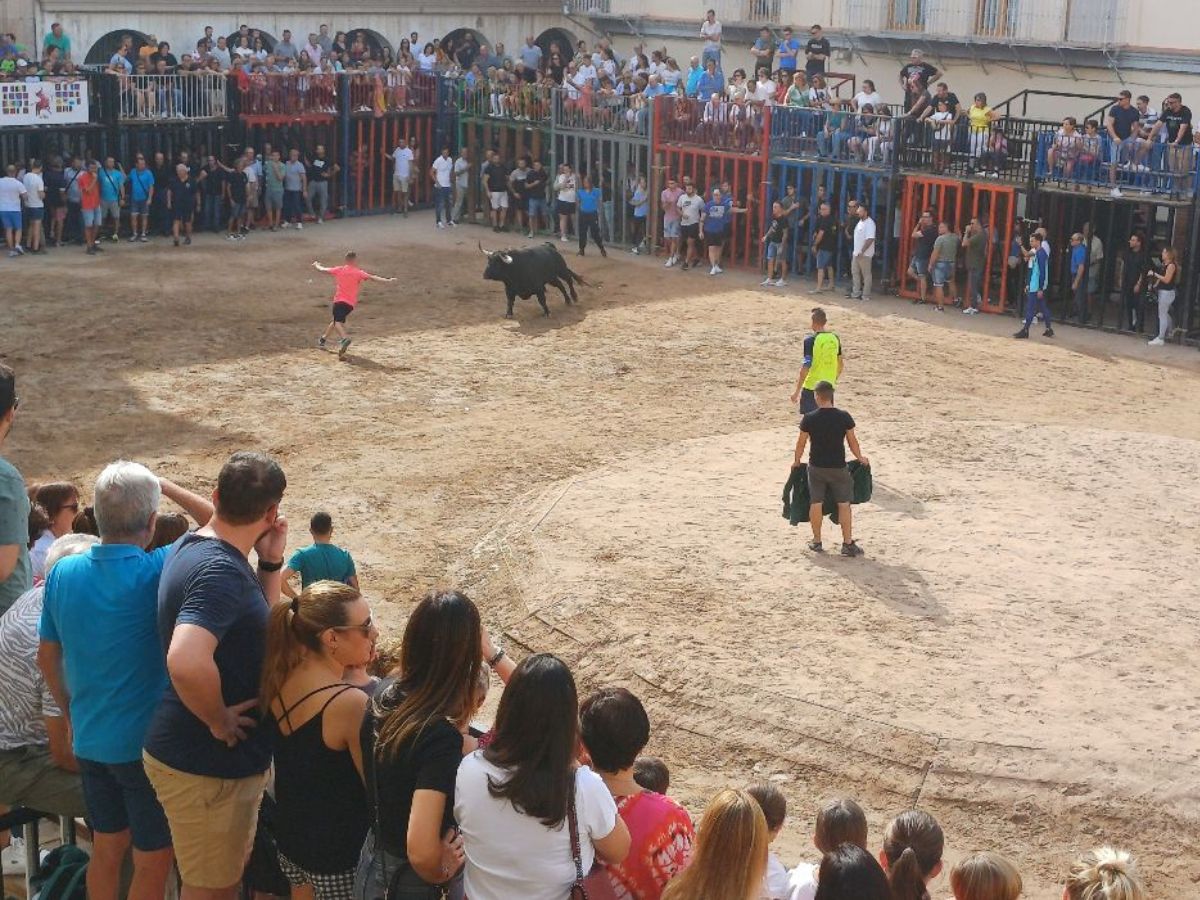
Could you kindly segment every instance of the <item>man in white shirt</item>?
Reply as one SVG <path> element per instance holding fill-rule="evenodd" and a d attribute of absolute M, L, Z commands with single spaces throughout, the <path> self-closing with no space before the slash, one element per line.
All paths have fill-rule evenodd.
<path fill-rule="evenodd" d="M 402 213 L 407 218 L 412 165 L 415 159 L 415 153 L 409 143 L 403 141 L 393 150 L 389 158 L 394 162 L 394 169 L 392 182 L 394 202 L 394 212 Z"/>
<path fill-rule="evenodd" d="M 876 224 L 870 215 L 867 204 L 861 202 L 856 209 L 860 221 L 854 226 L 853 251 L 851 264 L 852 282 L 851 298 L 869 301 L 872 284 L 872 264 L 876 234 Z"/>
<path fill-rule="evenodd" d="M 221 36 L 217 38 L 215 47 L 209 51 L 209 57 L 217 60 L 222 71 L 226 71 L 230 69 L 232 64 L 231 55 L 224 36 Z"/>
<path fill-rule="evenodd" d="M 24 200 L 29 220 L 28 249 L 36 254 L 42 250 L 42 234 L 43 230 L 45 186 L 42 175 L 42 165 L 40 159 L 30 159 L 30 169 L 21 179 L 26 192 Z"/>
<path fill-rule="evenodd" d="M 452 195 L 453 190 L 452 181 L 456 161 L 451 157 L 449 146 L 443 146 L 440 154 L 433 162 L 431 166 L 431 177 L 434 183 L 436 228 L 441 229 L 455 224 L 451 215 Z"/>
<path fill-rule="evenodd" d="M 856 112 L 864 106 L 870 104 L 877 111 L 884 102 L 882 97 L 878 92 L 873 81 L 868 79 L 863 81 L 863 88 L 852 99 L 852 107 Z"/>
<path fill-rule="evenodd" d="M 316 33 L 310 33 L 308 37 L 308 42 L 303 49 L 315 67 L 319 67 L 323 52 L 318 41 Z"/>
<path fill-rule="evenodd" d="M 246 193 L 246 205 L 247 211 L 246 222 L 251 225 L 257 216 L 257 211 L 259 204 L 260 185 L 262 177 L 262 163 L 257 158 L 253 147 L 247 147 L 244 153 L 244 166 L 243 170 L 247 178 Z"/>
<path fill-rule="evenodd" d="M 9 249 L 9 257 L 16 257 L 24 254 L 24 249 L 21 245 L 22 225 L 22 201 L 27 192 L 25 186 L 16 176 L 17 170 L 15 165 L 9 164 L 5 170 L 5 176 L 0 179 L 0 223 L 4 228 L 6 243 Z"/>
<path fill-rule="evenodd" d="M 597 75 L 596 69 L 589 59 L 585 57 L 578 67 L 573 82 L 573 83 L 582 90 L 585 86 L 594 85 Z"/>
<path fill-rule="evenodd" d="M 467 148 L 465 144 L 460 147 L 460 154 L 454 161 L 453 169 L 454 183 L 454 199 L 451 220 L 451 225 L 456 225 L 461 218 L 469 191 L 470 173 L 470 165 Z"/>
<path fill-rule="evenodd" d="M 678 198 L 677 205 L 680 212 L 680 233 L 684 258 L 680 268 L 685 271 L 691 267 L 700 263 L 700 224 L 705 204 L 703 198 L 696 192 L 694 183 L 690 179 L 685 182 L 685 193 Z"/>
<path fill-rule="evenodd" d="M 706 65 L 709 59 L 715 60 L 719 72 L 721 70 L 722 34 L 722 25 L 716 18 L 715 10 L 708 9 L 705 20 L 701 24 L 700 33 L 703 40 L 702 63 Z"/>

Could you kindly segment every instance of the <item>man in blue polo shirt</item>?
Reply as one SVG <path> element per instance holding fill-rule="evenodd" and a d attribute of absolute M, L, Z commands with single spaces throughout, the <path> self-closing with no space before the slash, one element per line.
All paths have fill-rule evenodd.
<path fill-rule="evenodd" d="M 135 167 L 129 174 L 129 181 L 131 200 L 131 213 L 130 217 L 132 233 L 129 239 L 131 243 L 136 241 L 147 242 L 150 205 L 153 201 L 155 190 L 155 175 L 148 167 L 144 154 L 139 153 L 136 158 Z"/>
<path fill-rule="evenodd" d="M 87 873 L 87 895 L 94 900 L 117 900 L 122 862 L 131 843 L 135 870 L 130 893 L 140 896 L 162 896 L 172 861 L 171 836 L 165 815 L 142 767 L 142 745 L 149 723 L 167 686 L 167 670 L 157 627 L 158 582 L 171 547 L 145 552 L 154 535 L 160 497 L 165 493 L 204 525 L 212 515 L 211 503 L 155 476 L 140 464 L 122 461 L 107 466 L 96 481 L 94 509 L 102 543 L 58 563 L 47 576 L 40 627 L 39 665 L 57 705 L 66 713 L 81 774 L 84 798 L 94 835 L 93 854 Z"/>
<path fill-rule="evenodd" d="M 103 227 L 103 221 L 111 218 L 112 222 L 111 240 L 117 242 L 121 215 L 121 208 L 125 201 L 125 191 L 124 187 L 127 177 L 125 173 L 116 163 L 112 156 L 106 158 L 99 174 L 101 221 L 98 226 L 98 230 Z M 97 233 L 97 239 L 101 238 Z"/>

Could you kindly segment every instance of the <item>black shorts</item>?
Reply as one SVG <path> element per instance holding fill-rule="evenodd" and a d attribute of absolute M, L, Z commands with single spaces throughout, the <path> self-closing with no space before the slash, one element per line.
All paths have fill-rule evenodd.
<path fill-rule="evenodd" d="M 574 214 L 576 210 L 576 204 L 574 203 L 560 200 L 556 200 L 555 205 L 555 210 L 556 214 L 561 216 Z"/>
<path fill-rule="evenodd" d="M 333 302 L 332 309 L 332 313 L 333 321 L 337 323 L 345 323 L 347 318 L 354 308 L 351 304 L 341 301 Z"/>
<path fill-rule="evenodd" d="M 700 232 L 700 224 L 698 223 L 681 225 L 680 232 L 681 237 L 683 240 L 694 239 L 698 239 Z"/>
<path fill-rule="evenodd" d="M 843 466 L 838 468 L 820 467 L 809 465 L 807 469 L 810 497 L 810 502 L 815 505 L 824 502 L 827 493 L 835 503 L 851 503 L 853 495 L 853 482 L 847 467 Z"/>
<path fill-rule="evenodd" d="M 179 204 L 177 203 L 172 206 L 172 215 L 174 220 L 181 221 L 188 221 L 192 219 L 194 212 L 194 208 L 192 204 Z"/>
<path fill-rule="evenodd" d="M 812 389 L 802 388 L 800 396 L 799 411 L 800 417 L 817 410 L 818 406 L 815 400 L 815 395 Z"/>
<path fill-rule="evenodd" d="M 526 196 L 517 194 L 510 197 L 510 207 L 518 211 L 525 212 L 528 207 L 528 199 Z"/>
<path fill-rule="evenodd" d="M 706 246 L 714 248 L 722 248 L 726 239 L 725 233 L 708 233 L 706 232 L 704 236 Z"/>

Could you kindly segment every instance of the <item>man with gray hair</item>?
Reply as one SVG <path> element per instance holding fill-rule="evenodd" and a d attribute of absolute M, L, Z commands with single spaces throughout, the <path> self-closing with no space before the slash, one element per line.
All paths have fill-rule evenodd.
<path fill-rule="evenodd" d="M 44 586 L 37 586 L 23 594 L 0 620 L 0 804 L 25 806 L 48 813 L 76 818 L 86 815 L 78 764 L 72 751 L 65 713 L 58 707 L 37 664 L 39 624 L 43 607 Z M 48 572 L 63 558 L 86 552 L 99 539 L 91 535 L 69 533 L 57 539 L 48 550 L 45 566 Z"/>
<path fill-rule="evenodd" d="M 207 500 L 156 476 L 138 463 L 119 461 L 106 467 L 95 484 L 93 508 L 101 540 L 85 553 L 61 561 L 47 576 L 40 626 L 39 665 L 57 705 L 65 713 L 81 775 L 85 803 L 94 834 L 93 855 L 87 871 L 87 892 L 90 900 L 117 900 L 122 861 L 132 843 L 134 871 L 130 894 L 136 897 L 162 897 L 172 862 L 171 836 L 166 817 L 146 776 L 142 761 L 142 745 L 149 723 L 168 682 L 157 626 L 158 583 L 171 547 L 145 552 L 154 537 L 160 499 L 165 494 L 203 525 L 212 517 L 213 507 Z"/>

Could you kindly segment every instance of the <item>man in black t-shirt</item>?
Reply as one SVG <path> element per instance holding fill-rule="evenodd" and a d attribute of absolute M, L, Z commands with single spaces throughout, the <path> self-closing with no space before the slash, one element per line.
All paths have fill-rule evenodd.
<path fill-rule="evenodd" d="M 943 75 L 942 71 L 936 67 L 924 62 L 922 52 L 918 49 L 912 49 L 910 56 L 910 61 L 900 69 L 900 82 L 904 90 L 906 111 L 912 109 L 917 99 L 928 90 L 929 84 Z"/>
<path fill-rule="evenodd" d="M 492 150 L 489 154 L 489 158 L 483 167 L 482 174 L 487 190 L 492 213 L 493 225 L 493 231 L 497 232 L 505 230 L 507 211 L 509 207 L 509 169 L 501 160 L 498 151 Z"/>
<path fill-rule="evenodd" d="M 550 219 L 546 204 L 546 192 L 549 176 L 540 159 L 534 159 L 526 177 L 525 181 L 529 237 L 535 237 L 544 220 L 548 229 L 550 226 Z"/>
<path fill-rule="evenodd" d="M 805 449 L 811 441 L 807 471 L 810 499 L 809 517 L 814 539 L 807 545 L 815 552 L 824 552 L 821 537 L 824 502 L 827 494 L 835 501 L 843 539 L 841 555 L 851 557 L 860 556 L 863 552 L 853 539 L 851 523 L 851 504 L 853 496 L 853 480 L 847 467 L 845 449 L 848 445 L 853 456 L 864 466 L 869 466 L 869 459 L 862 453 L 854 430 L 856 423 L 850 414 L 833 406 L 834 390 L 831 382 L 821 381 L 814 387 L 817 409 L 802 418 L 796 446 L 793 467 L 801 466 Z"/>
<path fill-rule="evenodd" d="M 224 195 L 224 171 L 217 161 L 215 157 L 210 155 L 205 168 L 206 176 L 200 184 L 203 197 L 202 222 L 202 227 L 215 233 L 219 232 L 222 221 L 222 211 Z"/>
<path fill-rule="evenodd" d="M 1120 92 L 1118 102 L 1111 107 L 1105 119 L 1105 127 L 1110 139 L 1110 182 L 1115 183 L 1115 175 L 1116 167 L 1121 164 L 1123 155 L 1130 160 L 1136 147 L 1135 130 L 1141 117 L 1140 113 L 1131 103 L 1132 94 L 1128 89 Z"/>
<path fill-rule="evenodd" d="M 807 43 L 805 49 L 806 64 L 805 69 L 809 80 L 815 75 L 824 75 L 826 71 L 826 65 L 831 53 L 831 48 L 828 39 L 823 36 L 823 31 L 821 25 L 813 25 L 810 31 L 810 39 Z"/>
<path fill-rule="evenodd" d="M 322 224 L 329 206 L 329 188 L 331 176 L 341 169 L 336 163 L 332 163 L 326 156 L 326 149 L 324 145 L 316 145 L 314 157 L 308 161 L 306 168 L 307 182 L 307 200 L 309 211 L 314 217 L 317 224 Z"/>
<path fill-rule="evenodd" d="M 243 240 L 248 229 L 245 224 L 248 177 L 245 172 L 245 157 L 239 157 L 235 162 L 234 167 L 224 173 L 225 197 L 229 207 L 228 240 Z"/>
<path fill-rule="evenodd" d="M 913 304 L 922 304 L 927 302 L 927 289 L 930 259 L 932 255 L 934 244 L 938 236 L 938 231 L 933 222 L 932 212 L 925 210 L 921 215 L 911 236 L 914 241 L 909 273 L 918 281 L 919 298 Z"/>
<path fill-rule="evenodd" d="M 815 292 L 834 289 L 834 254 L 837 244 L 837 226 L 828 201 L 822 201 L 818 207 L 818 213 L 814 220 L 812 229 L 817 281 Z"/>
<path fill-rule="evenodd" d="M 1178 176 L 1172 185 L 1172 193 L 1190 194 L 1191 180 L 1187 175 L 1195 166 L 1193 146 L 1192 112 L 1189 107 L 1183 105 L 1181 95 L 1173 92 L 1166 98 L 1158 127 L 1165 129 L 1167 141 L 1165 156 L 1168 168 Z"/>

